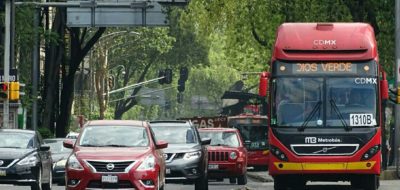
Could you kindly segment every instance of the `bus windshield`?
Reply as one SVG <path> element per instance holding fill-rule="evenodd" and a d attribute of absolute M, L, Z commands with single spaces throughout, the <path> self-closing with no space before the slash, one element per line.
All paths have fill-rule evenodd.
<path fill-rule="evenodd" d="M 323 76 L 317 76 L 297 77 L 280 77 L 272 80 L 272 110 L 271 125 L 276 127 L 280 126 L 285 127 L 302 127 L 306 128 L 311 127 L 369 127 L 376 126 L 378 121 L 377 108 L 377 78 L 370 76 L 361 77 L 347 76 Z"/>

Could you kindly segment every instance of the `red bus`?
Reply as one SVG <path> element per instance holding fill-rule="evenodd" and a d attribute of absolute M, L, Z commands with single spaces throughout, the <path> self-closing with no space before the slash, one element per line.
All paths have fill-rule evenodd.
<path fill-rule="evenodd" d="M 308 181 L 350 181 L 352 186 L 363 189 L 374 190 L 379 187 L 379 177 L 381 169 L 381 138 L 382 114 L 381 101 L 388 98 L 388 88 L 384 71 L 378 63 L 378 51 L 373 29 L 369 24 L 359 23 L 286 23 L 279 26 L 270 67 L 271 73 L 263 74 L 260 80 L 260 95 L 266 95 L 268 89 L 269 103 L 269 129 L 268 136 L 270 149 L 269 172 L 274 179 L 274 186 L 276 190 L 291 188 L 298 189 L 304 189 Z"/>
<path fill-rule="evenodd" d="M 268 170 L 269 155 L 268 134 L 268 121 L 267 116 L 247 114 L 244 114 L 236 116 L 228 116 L 228 127 L 237 128 L 239 131 L 246 147 L 248 156 L 247 165 L 254 168 L 256 170 Z"/>

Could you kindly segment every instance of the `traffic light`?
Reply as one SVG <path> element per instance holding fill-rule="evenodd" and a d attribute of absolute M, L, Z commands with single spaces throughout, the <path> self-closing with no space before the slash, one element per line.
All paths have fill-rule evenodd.
<path fill-rule="evenodd" d="M 184 67 L 180 68 L 180 79 L 184 81 L 186 81 L 188 78 L 188 68 L 187 67 Z"/>
<path fill-rule="evenodd" d="M 165 73 L 165 71 L 163 70 L 159 70 L 158 74 L 158 78 L 160 78 L 159 80 L 158 81 L 160 85 L 161 83 L 161 85 L 165 83 L 165 78 L 161 78 L 162 77 L 164 77 Z"/>
<path fill-rule="evenodd" d="M 172 82 L 172 74 L 173 76 L 172 71 L 172 69 L 165 69 L 164 74 L 165 74 L 164 83 L 167 84 L 171 84 Z"/>
<path fill-rule="evenodd" d="M 388 90 L 392 93 L 391 94 L 395 96 L 394 98 L 390 97 L 389 98 L 391 101 L 397 104 L 400 104 L 400 87 L 395 88 L 397 89 L 392 89 Z"/>
<path fill-rule="evenodd" d="M 179 92 L 184 92 L 185 88 L 185 82 L 187 81 L 188 77 L 188 71 L 187 67 L 184 67 L 180 68 L 180 77 L 178 81 L 178 87 L 177 87 Z"/>
<path fill-rule="evenodd" d="M 179 92 L 184 92 L 185 88 L 185 81 L 184 81 L 180 79 L 178 81 L 178 87 L 177 88 Z"/>
<path fill-rule="evenodd" d="M 7 99 L 8 97 L 8 87 L 7 83 L 0 83 L 0 98 L 3 99 Z"/>
<path fill-rule="evenodd" d="M 9 100 L 19 100 L 20 98 L 20 83 L 18 82 L 10 82 L 9 85 L 9 97 L 8 95 Z"/>

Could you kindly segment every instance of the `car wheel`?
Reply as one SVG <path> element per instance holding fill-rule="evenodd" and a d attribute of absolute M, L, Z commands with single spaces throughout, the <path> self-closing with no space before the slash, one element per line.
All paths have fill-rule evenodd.
<path fill-rule="evenodd" d="M 247 178 L 246 174 L 243 175 L 238 177 L 237 180 L 238 185 L 246 185 L 247 183 Z"/>
<path fill-rule="evenodd" d="M 43 188 L 41 189 L 46 190 L 51 190 L 52 188 L 52 171 L 50 171 L 49 174 L 49 182 L 45 184 L 43 184 Z"/>
<path fill-rule="evenodd" d="M 229 178 L 229 182 L 232 184 L 235 184 L 236 182 L 236 178 Z"/>
<path fill-rule="evenodd" d="M 31 186 L 31 190 L 42 190 L 42 171 L 40 166 L 38 169 L 38 170 L 36 178 L 36 182 L 32 183 Z"/>
<path fill-rule="evenodd" d="M 208 179 L 206 175 L 203 175 L 203 176 L 195 181 L 195 190 L 208 190 Z"/>

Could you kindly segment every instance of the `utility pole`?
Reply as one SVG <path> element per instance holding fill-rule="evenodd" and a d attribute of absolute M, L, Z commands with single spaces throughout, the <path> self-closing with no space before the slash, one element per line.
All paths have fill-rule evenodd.
<path fill-rule="evenodd" d="M 3 82 L 8 85 L 9 79 L 10 64 L 10 60 L 11 36 L 11 4 L 13 0 L 6 0 L 5 3 L 5 23 L 4 52 L 4 77 Z M 10 99 L 6 98 L 3 103 L 3 127 L 5 128 L 9 128 L 9 100 Z"/>
<path fill-rule="evenodd" d="M 395 87 L 398 88 L 400 84 L 400 33 L 400 0 L 396 0 L 395 5 L 395 36 L 395 42 L 396 42 L 395 46 L 396 66 L 396 71 L 395 69 L 396 77 L 396 82 Z M 395 159 L 396 158 L 400 157 L 399 152 L 399 142 L 400 134 L 399 136 L 400 128 L 399 130 L 400 124 L 400 106 L 399 104 L 395 104 L 395 131 L 394 129 L 395 134 L 394 136 L 395 140 L 394 149 L 393 147 Z"/>

